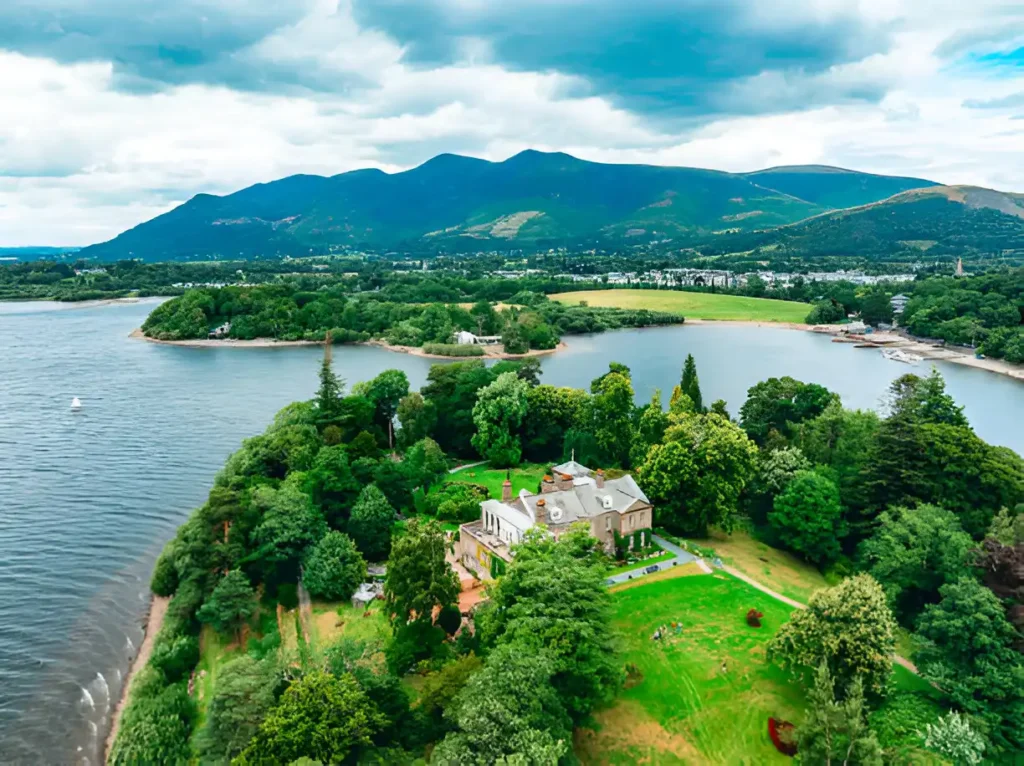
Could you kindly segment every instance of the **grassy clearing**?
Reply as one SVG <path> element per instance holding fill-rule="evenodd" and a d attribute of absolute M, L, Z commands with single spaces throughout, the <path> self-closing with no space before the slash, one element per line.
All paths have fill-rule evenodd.
<path fill-rule="evenodd" d="M 449 474 L 444 478 L 445 483 L 456 482 L 464 482 L 478 484 L 486 487 L 491 497 L 495 499 L 500 499 L 502 486 L 507 474 L 507 469 L 494 469 L 483 466 L 464 469 L 453 474 Z M 513 494 L 517 495 L 520 490 L 524 489 L 532 493 L 537 492 L 541 480 L 550 467 L 539 464 L 525 464 L 511 470 L 511 478 Z"/>
<path fill-rule="evenodd" d="M 576 750 L 586 764 L 660 763 L 781 764 L 789 760 L 774 750 L 767 733 L 767 718 L 772 715 L 793 721 L 800 717 L 805 695 L 780 668 L 764 662 L 766 643 L 792 610 L 745 584 L 724 574 L 656 579 L 657 575 L 614 589 L 614 622 L 622 641 L 624 663 L 635 663 L 643 680 L 622 692 L 617 706 L 596 715 L 597 730 L 579 732 Z M 682 623 L 682 630 L 663 641 L 650 640 L 657 626 Z M 746 625 L 745 614 L 753 606 L 764 613 L 764 627 L 757 630 Z"/>
<path fill-rule="evenodd" d="M 313 602 L 312 609 L 311 643 L 314 650 L 321 650 L 343 638 L 371 642 L 379 640 L 381 644 L 390 636 L 390 629 L 384 614 L 381 602 L 375 601 L 370 606 L 368 616 L 364 616 L 364 610 L 352 607 L 349 603 Z"/>
<path fill-rule="evenodd" d="M 611 307 L 629 309 L 646 309 L 681 314 L 687 318 L 713 320 L 752 321 L 803 323 L 811 308 L 809 304 L 796 302 L 728 295 L 662 290 L 614 289 L 553 294 L 548 297 L 571 306 L 583 301 L 594 307 Z"/>
<path fill-rule="evenodd" d="M 695 541 L 700 545 L 713 548 L 725 563 L 766 586 L 792 599 L 806 603 L 815 591 L 830 586 L 818 569 L 788 552 L 773 548 L 757 540 L 746 532 L 736 531 L 731 534 L 715 531 L 709 540 Z"/>

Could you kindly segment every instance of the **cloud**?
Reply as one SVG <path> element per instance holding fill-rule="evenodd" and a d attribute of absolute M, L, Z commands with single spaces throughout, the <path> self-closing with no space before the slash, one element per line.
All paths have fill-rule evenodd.
<path fill-rule="evenodd" d="M 888 50 L 891 43 L 891 25 L 848 14 L 840 4 L 812 13 L 787 13 L 792 3 L 773 4 L 743 0 L 648 0 L 512 0 L 496 3 L 479 0 L 354 0 L 353 13 L 362 26 L 381 30 L 403 46 L 405 62 L 422 67 L 484 61 L 521 71 L 553 71 L 585 81 L 594 93 L 633 111 L 670 118 L 722 112 L 745 113 L 790 108 L 792 100 L 740 99 L 735 94 L 748 92 L 761 81 L 786 82 L 783 94 L 799 94 L 805 107 L 845 100 L 878 100 L 881 89 L 869 83 L 834 80 L 828 88 L 806 87 L 803 82 L 823 81 L 836 68 Z"/>
<path fill-rule="evenodd" d="M 964 101 L 964 105 L 969 108 L 982 109 L 1006 109 L 1024 107 L 1024 90 L 1004 96 L 986 99 L 968 99 Z"/>

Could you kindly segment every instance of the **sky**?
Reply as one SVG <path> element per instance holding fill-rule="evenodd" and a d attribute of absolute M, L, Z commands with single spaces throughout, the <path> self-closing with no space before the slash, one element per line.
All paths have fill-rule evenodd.
<path fill-rule="evenodd" d="M 84 245 L 106 240 L 203 192 L 221 194 L 295 173 L 331 175 L 366 166 L 400 172 L 445 151 L 500 161 L 526 148 L 564 151 L 587 160 L 697 166 L 739 172 L 777 165 L 814 163 L 1024 192 L 1024 3 L 1016 0 L 414 0 L 4 0 L 0 4 L 0 245 Z"/>

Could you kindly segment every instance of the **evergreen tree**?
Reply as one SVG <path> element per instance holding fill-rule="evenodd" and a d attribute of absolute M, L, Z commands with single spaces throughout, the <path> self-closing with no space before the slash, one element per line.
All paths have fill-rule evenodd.
<path fill-rule="evenodd" d="M 695 360 L 692 354 L 688 354 L 685 361 L 681 381 L 681 388 L 682 392 L 689 396 L 694 406 L 695 412 L 704 412 L 704 407 L 702 401 L 702 397 Z"/>
<path fill-rule="evenodd" d="M 833 678 L 824 660 L 817 669 L 814 685 L 808 693 L 809 705 L 805 721 L 798 729 L 798 749 L 801 764 L 858 764 L 862 766 L 879 766 L 883 763 L 882 750 L 876 737 L 867 724 L 863 680 L 861 676 L 856 676 L 842 701 L 837 701 Z"/>
<path fill-rule="evenodd" d="M 342 399 L 344 388 L 344 384 L 332 370 L 332 347 L 329 333 L 324 348 L 324 354 L 319 376 L 320 384 L 316 397 L 316 401 L 318 408 L 318 420 L 323 425 L 330 424 L 340 419 L 342 412 Z"/>
<path fill-rule="evenodd" d="M 240 629 L 254 613 L 256 606 L 255 594 L 246 576 L 239 570 L 232 570 L 218 582 L 211 595 L 197 612 L 197 617 L 200 622 L 211 624 L 218 633 L 233 631 L 240 641 Z"/>
<path fill-rule="evenodd" d="M 348 527 L 348 532 L 364 556 L 371 561 L 380 561 L 387 557 L 391 547 L 391 534 L 396 513 L 384 494 L 375 484 L 369 484 L 362 491 L 353 507 Z"/>

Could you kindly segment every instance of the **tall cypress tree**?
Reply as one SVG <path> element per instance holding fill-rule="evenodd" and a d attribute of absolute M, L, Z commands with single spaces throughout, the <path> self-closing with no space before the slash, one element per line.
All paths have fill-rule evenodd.
<path fill-rule="evenodd" d="M 693 402 L 696 412 L 704 412 L 701 393 L 695 361 L 692 354 L 688 354 L 684 365 L 681 382 L 681 388 L 682 392 L 688 395 Z"/>
<path fill-rule="evenodd" d="M 332 370 L 332 349 L 330 332 L 325 341 L 324 355 L 319 375 L 320 385 L 316 397 L 318 409 L 318 416 L 321 426 L 329 425 L 339 420 L 342 413 L 342 399 L 344 384 Z"/>

